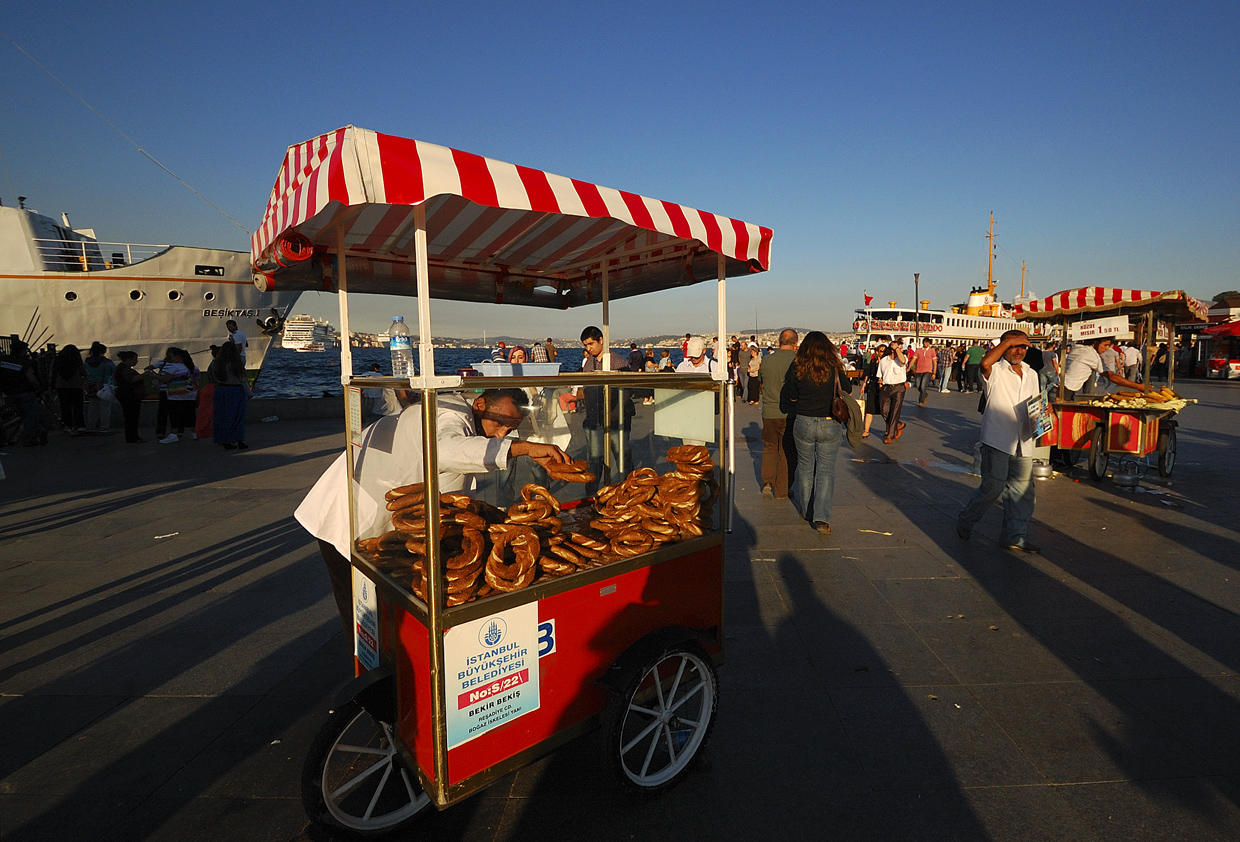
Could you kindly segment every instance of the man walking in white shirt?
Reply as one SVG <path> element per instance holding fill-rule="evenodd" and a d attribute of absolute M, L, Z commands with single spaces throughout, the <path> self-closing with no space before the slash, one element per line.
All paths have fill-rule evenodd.
<path fill-rule="evenodd" d="M 1035 496 L 1032 473 L 1033 425 L 1025 402 L 1039 394 L 1038 376 L 1023 360 L 1031 342 L 1025 332 L 1012 330 L 1003 334 L 998 344 L 986 352 L 980 364 L 980 373 L 986 397 L 986 406 L 981 425 L 981 484 L 975 494 L 958 516 L 957 533 L 962 540 L 968 540 L 976 523 L 996 500 L 1003 499 L 1003 543 L 1006 548 L 1034 553 L 1039 549 L 1026 541 L 1027 525 L 1034 511 Z"/>

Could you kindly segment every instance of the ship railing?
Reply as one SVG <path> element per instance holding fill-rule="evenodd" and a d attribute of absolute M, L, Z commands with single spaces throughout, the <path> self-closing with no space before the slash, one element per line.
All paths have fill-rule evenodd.
<path fill-rule="evenodd" d="M 92 240 L 77 240 L 44 238 L 33 240 L 45 267 L 52 271 L 97 271 L 127 266 L 148 259 L 169 248 L 169 245 L 103 242 Z"/>

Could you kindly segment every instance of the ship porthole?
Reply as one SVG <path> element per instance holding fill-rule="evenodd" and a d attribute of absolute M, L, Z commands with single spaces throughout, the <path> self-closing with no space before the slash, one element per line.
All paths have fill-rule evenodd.
<path fill-rule="evenodd" d="M 144 297 L 144 293 L 140 290 L 135 289 L 130 291 L 129 296 L 131 300 L 136 301 L 140 300 Z"/>
<path fill-rule="evenodd" d="M 213 292 L 209 291 L 204 294 L 204 300 L 209 301 L 213 301 L 215 298 L 215 293 Z"/>
<path fill-rule="evenodd" d="M 76 292 L 72 291 L 65 292 L 65 300 L 71 302 L 76 300 L 77 296 Z"/>
<path fill-rule="evenodd" d="M 170 290 L 168 293 L 168 298 L 172 301 L 178 301 L 181 297 L 181 292 L 177 290 Z"/>

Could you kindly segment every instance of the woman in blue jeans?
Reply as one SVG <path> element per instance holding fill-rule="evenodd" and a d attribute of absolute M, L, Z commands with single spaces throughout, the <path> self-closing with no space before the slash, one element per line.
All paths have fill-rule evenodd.
<path fill-rule="evenodd" d="M 791 416 L 793 438 L 797 451 L 797 467 L 792 489 L 794 505 L 821 535 L 831 534 L 830 523 L 836 458 L 843 434 L 841 423 L 832 417 L 832 405 L 837 394 L 851 393 L 851 384 L 834 346 L 824 333 L 812 330 L 805 336 L 788 370 L 781 390 L 780 410 Z"/>

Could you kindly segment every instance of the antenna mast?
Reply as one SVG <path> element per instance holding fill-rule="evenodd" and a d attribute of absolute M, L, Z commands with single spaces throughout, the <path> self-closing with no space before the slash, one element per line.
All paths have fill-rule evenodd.
<path fill-rule="evenodd" d="M 989 232 L 986 236 L 988 240 L 988 292 L 993 298 L 995 287 L 993 275 L 994 240 L 996 236 L 994 233 L 994 220 L 993 211 L 991 211 L 989 221 Z"/>

